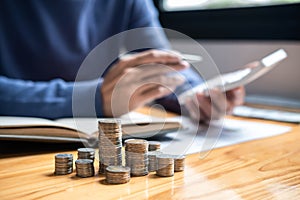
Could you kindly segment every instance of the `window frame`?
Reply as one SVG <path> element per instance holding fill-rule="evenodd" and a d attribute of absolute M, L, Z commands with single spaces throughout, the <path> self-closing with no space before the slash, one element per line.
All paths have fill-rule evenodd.
<path fill-rule="evenodd" d="M 161 6 L 162 0 L 154 0 L 154 4 L 158 8 L 160 21 L 163 27 L 178 31 L 187 35 L 195 39 L 211 39 L 216 40 L 220 39 L 243 40 L 300 40 L 300 3 L 264 6 L 252 7 L 231 8 L 199 10 L 181 11 L 164 11 Z"/>

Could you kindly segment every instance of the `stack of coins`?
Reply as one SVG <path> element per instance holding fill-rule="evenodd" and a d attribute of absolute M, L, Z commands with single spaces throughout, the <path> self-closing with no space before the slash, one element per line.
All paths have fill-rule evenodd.
<path fill-rule="evenodd" d="M 71 154 L 58 154 L 56 155 L 55 156 L 55 174 L 58 175 L 64 175 L 69 174 L 73 172 L 73 155 Z"/>
<path fill-rule="evenodd" d="M 122 137 L 121 120 L 119 119 L 101 119 L 98 121 L 99 135 L 99 173 L 105 174 L 105 168 L 111 165 L 122 165 Z"/>
<path fill-rule="evenodd" d="M 77 176 L 85 178 L 86 177 L 90 177 L 94 176 L 94 169 L 93 160 L 89 159 L 79 159 L 75 161 L 76 169 L 76 174 Z"/>
<path fill-rule="evenodd" d="M 161 147 L 161 143 L 157 141 L 148 141 L 149 145 L 149 151 L 159 151 Z"/>
<path fill-rule="evenodd" d="M 94 161 L 95 155 L 95 150 L 92 148 L 79 148 L 78 151 L 78 159 L 90 159 Z"/>
<path fill-rule="evenodd" d="M 126 183 L 130 181 L 130 169 L 129 167 L 117 166 L 108 166 L 106 169 L 106 179 L 107 183 L 112 184 L 122 184 Z"/>
<path fill-rule="evenodd" d="M 159 176 L 165 177 L 169 177 L 174 175 L 174 160 L 173 156 L 165 154 L 159 154 L 161 155 L 157 155 L 157 167 L 156 174 Z"/>
<path fill-rule="evenodd" d="M 126 166 L 131 168 L 131 176 L 143 176 L 148 174 L 148 154 L 147 156 L 148 150 L 148 143 L 146 140 L 138 139 L 130 139 L 125 141 L 125 154 Z"/>
<path fill-rule="evenodd" d="M 149 152 L 148 153 L 148 158 L 149 162 L 148 169 L 149 172 L 152 172 L 157 170 L 157 155 L 159 155 L 163 153 L 159 151 L 151 151 Z"/>
<path fill-rule="evenodd" d="M 174 170 L 175 172 L 179 172 L 184 170 L 185 156 L 183 155 L 175 155 L 174 157 L 173 155 L 174 161 Z"/>

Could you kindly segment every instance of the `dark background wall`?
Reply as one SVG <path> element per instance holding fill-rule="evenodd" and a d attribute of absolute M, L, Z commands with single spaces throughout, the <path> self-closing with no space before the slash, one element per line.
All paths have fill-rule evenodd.
<path fill-rule="evenodd" d="M 275 40 L 300 40 L 300 3 L 292 4 L 255 7 L 234 8 L 207 10 L 183 11 L 169 12 L 163 11 L 161 5 L 161 0 L 153 0 L 160 13 L 160 20 L 163 26 L 186 34 L 196 39 L 232 39 Z"/>

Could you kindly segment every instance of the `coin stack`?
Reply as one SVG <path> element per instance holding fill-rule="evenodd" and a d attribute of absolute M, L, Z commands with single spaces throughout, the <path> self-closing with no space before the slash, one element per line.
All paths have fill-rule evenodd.
<path fill-rule="evenodd" d="M 56 155 L 55 156 L 55 174 L 58 175 L 64 175 L 69 174 L 73 172 L 73 155 L 71 154 L 58 154 Z"/>
<path fill-rule="evenodd" d="M 99 135 L 99 173 L 104 174 L 107 167 L 111 165 L 122 165 L 122 137 L 121 120 L 119 119 L 101 119 L 98 121 Z"/>
<path fill-rule="evenodd" d="M 175 172 L 179 172 L 184 170 L 185 156 L 183 155 L 176 155 L 172 158 L 174 158 L 174 170 Z"/>
<path fill-rule="evenodd" d="M 130 181 L 130 169 L 129 167 L 117 166 L 108 166 L 105 171 L 106 171 L 106 179 L 107 183 L 112 184 L 122 184 L 126 183 Z"/>
<path fill-rule="evenodd" d="M 159 151 L 161 147 L 161 143 L 157 141 L 148 141 L 149 145 L 149 151 Z"/>
<path fill-rule="evenodd" d="M 163 153 L 159 151 L 149 151 L 148 154 L 148 161 L 149 159 L 148 170 L 150 172 L 152 172 L 157 170 L 157 155 L 159 155 Z"/>
<path fill-rule="evenodd" d="M 75 161 L 76 169 L 76 174 L 77 176 L 85 178 L 86 177 L 90 177 L 94 176 L 94 169 L 93 160 L 89 159 L 79 159 Z"/>
<path fill-rule="evenodd" d="M 148 174 L 148 154 L 147 156 L 148 150 L 148 143 L 146 140 L 138 139 L 130 139 L 125 141 L 125 154 L 126 166 L 131 168 L 131 176 L 143 176 Z"/>
<path fill-rule="evenodd" d="M 92 148 L 79 148 L 78 151 L 78 159 L 90 159 L 94 161 L 95 155 L 95 150 Z"/>
<path fill-rule="evenodd" d="M 157 167 L 156 174 L 159 176 L 165 177 L 169 177 L 174 175 L 174 160 L 173 156 L 166 154 L 159 154 L 161 155 L 157 155 Z"/>

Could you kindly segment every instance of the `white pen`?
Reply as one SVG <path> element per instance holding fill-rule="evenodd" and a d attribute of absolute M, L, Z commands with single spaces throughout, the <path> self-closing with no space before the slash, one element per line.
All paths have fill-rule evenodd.
<path fill-rule="evenodd" d="M 197 62 L 201 62 L 203 59 L 201 56 L 192 54 L 181 54 L 182 59 L 188 62 L 193 63 Z"/>
<path fill-rule="evenodd" d="M 186 61 L 190 63 L 193 63 L 200 62 L 204 59 L 201 56 L 192 54 L 180 54 L 181 58 Z M 130 52 L 132 53 L 127 53 L 119 56 L 122 58 L 129 57 L 137 53 L 135 51 L 134 53 Z"/>

